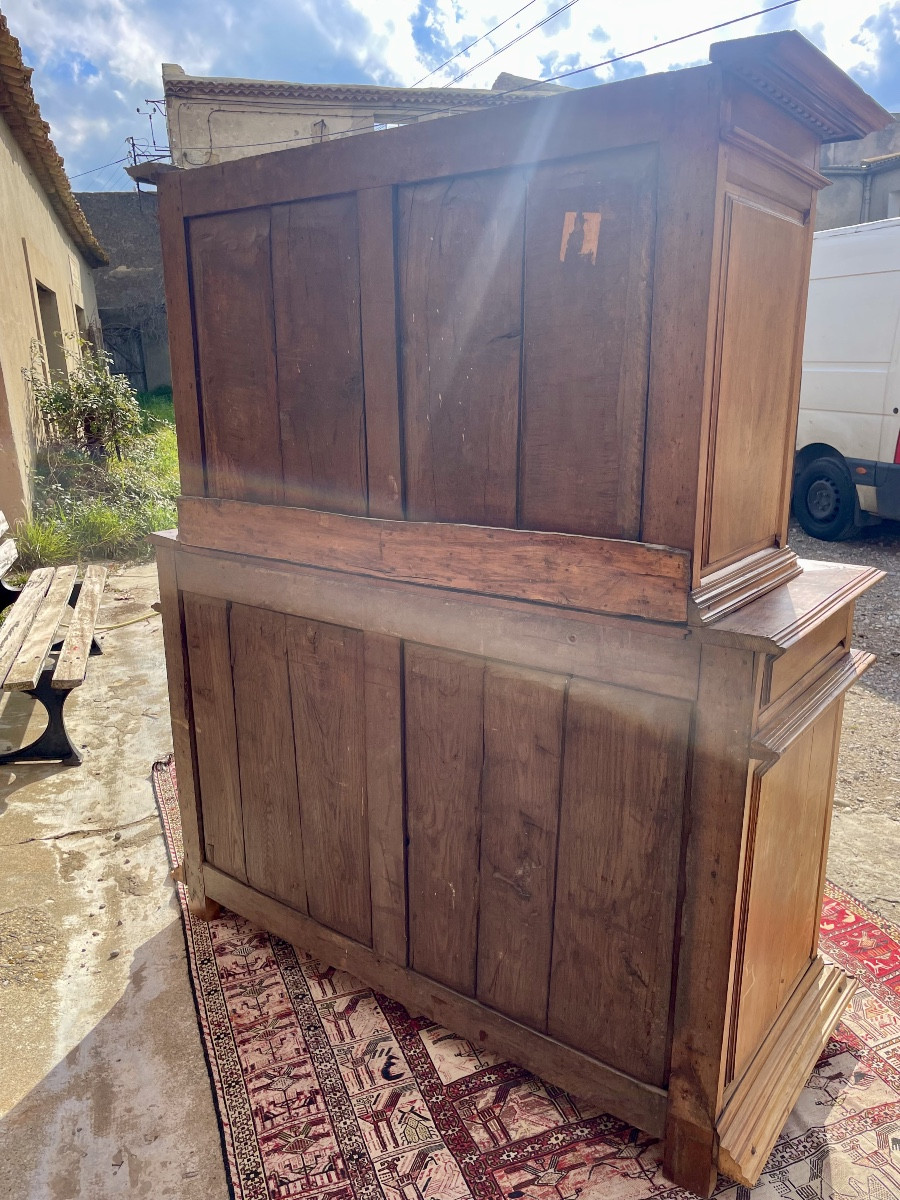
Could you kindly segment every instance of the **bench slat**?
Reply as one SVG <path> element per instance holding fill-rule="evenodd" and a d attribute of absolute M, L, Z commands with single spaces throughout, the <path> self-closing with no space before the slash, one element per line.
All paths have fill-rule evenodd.
<path fill-rule="evenodd" d="M 102 594 L 107 575 L 107 568 L 97 565 L 91 565 L 86 569 L 80 592 L 57 663 L 52 679 L 52 688 L 66 690 L 82 685 L 84 681 L 91 644 Z"/>
<path fill-rule="evenodd" d="M 77 566 L 59 567 L 43 599 L 3 685 L 6 690 L 28 690 L 35 687 L 58 626 L 66 610 L 77 573 Z M 15 604 L 13 611 L 21 604 L 21 597 Z"/>
<path fill-rule="evenodd" d="M 35 615 L 55 575 L 55 568 L 37 568 L 32 573 L 14 604 L 8 611 L 7 617 L 0 629 L 0 685 L 4 682 L 7 675 L 31 626 Z"/>
<path fill-rule="evenodd" d="M 9 527 L 8 521 L 1 509 L 0 512 L 0 536 L 1 536 L 8 531 Z"/>
<path fill-rule="evenodd" d="M 0 580 L 4 577 L 18 557 L 18 553 L 16 543 L 12 538 L 0 543 Z"/>

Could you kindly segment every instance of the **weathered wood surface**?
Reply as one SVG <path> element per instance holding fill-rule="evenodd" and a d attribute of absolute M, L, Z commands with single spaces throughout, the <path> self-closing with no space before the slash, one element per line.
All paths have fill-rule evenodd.
<path fill-rule="evenodd" d="M 683 552 L 613 540 L 472 526 L 366 519 L 306 509 L 184 498 L 179 503 L 179 539 L 185 544 L 433 586 L 574 607 L 596 612 L 619 612 L 655 620 L 685 620 L 689 558 Z"/>
<path fill-rule="evenodd" d="M 97 564 L 91 564 L 86 568 L 78 597 L 52 676 L 52 687 L 61 690 L 68 690 L 81 685 L 84 681 L 101 599 L 107 576 L 107 568 Z"/>
<path fill-rule="evenodd" d="M 3 686 L 8 690 L 29 690 L 36 686 L 58 627 L 67 609 L 77 574 L 77 566 L 57 568 L 27 630 L 12 664 L 5 678 Z"/>
<path fill-rule="evenodd" d="M 22 590 L 13 607 L 0 627 L 0 682 L 4 683 L 10 669 L 15 661 L 23 642 L 31 627 L 34 617 L 42 603 L 55 574 L 55 568 L 37 568 L 31 575 Z"/>

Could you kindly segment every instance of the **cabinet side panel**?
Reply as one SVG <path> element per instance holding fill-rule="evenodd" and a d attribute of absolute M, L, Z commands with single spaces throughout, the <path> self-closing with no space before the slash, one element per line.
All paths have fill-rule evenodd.
<path fill-rule="evenodd" d="M 568 697 L 548 1033 L 649 1083 L 663 1085 L 665 1080 L 681 839 L 691 708 L 689 704 L 573 679 Z"/>
<path fill-rule="evenodd" d="M 360 631 L 324 623 L 289 617 L 285 619 L 304 854 L 309 916 L 363 944 L 371 944 L 371 925 L 366 778 L 366 738 L 363 635 Z"/>
<path fill-rule="evenodd" d="M 410 961 L 411 968 L 471 997 L 475 991 L 481 782 L 483 751 L 483 660 L 409 644 L 405 645 L 408 866 Z"/>
<path fill-rule="evenodd" d="M 816 952 L 820 903 L 820 878 L 831 798 L 833 760 L 838 748 L 840 704 L 835 703 L 789 746 L 781 759 L 758 780 L 758 808 L 751 816 L 751 846 L 747 870 L 752 873 L 745 922 L 733 1073 L 738 1078 Z"/>
<path fill-rule="evenodd" d="M 356 196 L 347 195 L 280 206 L 272 211 L 272 263 L 277 344 L 277 374 L 284 482 L 284 504 L 358 515 L 367 514 L 367 494 L 362 355 L 360 325 L 360 269 Z"/>
<path fill-rule="evenodd" d="M 656 150 L 640 148 L 536 167 L 528 187 L 526 242 L 524 387 L 520 485 L 520 524 L 524 528 L 626 538 L 639 536 L 650 333 L 651 284 L 656 198 Z"/>
<path fill-rule="evenodd" d="M 231 608 L 230 621 L 236 723 L 242 799 L 247 879 L 250 886 L 305 912 L 307 906 L 295 756 L 291 698 L 286 648 L 284 615 L 234 603 Z"/>
<path fill-rule="evenodd" d="M 208 861 L 228 874 L 246 882 L 243 826 L 236 735 L 227 602 L 185 593 L 183 601 L 186 637 L 188 651 L 198 773 L 200 784 L 205 856 Z"/>
<path fill-rule="evenodd" d="M 477 999 L 536 1029 L 545 1029 L 552 934 L 563 717 L 567 679 L 490 664 L 485 672 L 483 805 L 480 862 L 480 909 L 478 943 Z"/>
<path fill-rule="evenodd" d="M 519 173 L 499 172 L 419 184 L 398 189 L 398 262 L 407 516 L 411 519 L 460 522 L 511 527 L 515 525 L 522 297 L 524 186 Z"/>
<path fill-rule="evenodd" d="M 279 503 L 282 496 L 281 450 L 276 391 L 275 344 L 270 256 L 270 217 L 266 208 L 196 218 L 189 223 L 198 361 L 206 459 L 207 495 L 267 503 Z"/>
<path fill-rule="evenodd" d="M 806 221 L 763 208 L 734 194 L 726 197 L 725 245 L 713 405 L 711 463 L 704 568 L 710 570 L 778 541 L 782 525 L 784 444 L 792 435 L 788 427 L 794 412 L 793 382 L 796 335 L 794 316 L 800 307 L 805 286 L 804 271 L 809 234 Z"/>

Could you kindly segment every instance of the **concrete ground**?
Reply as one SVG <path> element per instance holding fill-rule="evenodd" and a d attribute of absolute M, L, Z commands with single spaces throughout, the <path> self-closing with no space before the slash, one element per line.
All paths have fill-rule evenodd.
<path fill-rule="evenodd" d="M 105 654 L 91 661 L 86 682 L 67 704 L 67 725 L 84 749 L 84 764 L 75 768 L 35 765 L 0 767 L 0 1195 L 23 1200 L 105 1200 L 116 1197 L 192 1200 L 225 1200 L 228 1195 L 217 1126 L 187 972 L 181 922 L 150 782 L 150 764 L 171 749 L 160 618 L 155 616 L 101 634 Z M 155 567 L 145 564 L 112 577 L 98 623 L 113 626 L 145 613 L 157 597 Z M 26 696 L 2 701 L 0 746 L 21 738 L 32 704 Z M 39 733 L 38 722 L 23 735 Z"/>
<path fill-rule="evenodd" d="M 122 1196 L 160 1200 L 226 1200 L 227 1192 L 218 1131 L 187 972 L 180 918 L 150 784 L 150 765 L 171 748 L 160 619 L 154 615 L 103 633 L 105 655 L 92 661 L 85 686 L 72 698 L 69 725 L 85 744 L 83 766 L 0 766 L 0 1195 L 26 1200 L 102 1200 Z M 881 597 L 860 610 L 860 641 L 883 656 L 880 673 L 854 690 L 848 701 L 828 874 L 886 916 L 900 919 L 900 741 L 898 737 L 900 650 L 900 531 L 888 531 L 885 538 L 833 547 L 798 537 L 792 544 L 805 556 L 877 562 L 892 571 Z M 111 627 L 148 613 L 156 594 L 154 566 L 144 565 L 113 575 L 99 622 Z M 0 700 L 0 744 L 20 739 L 30 711 L 27 697 Z"/>

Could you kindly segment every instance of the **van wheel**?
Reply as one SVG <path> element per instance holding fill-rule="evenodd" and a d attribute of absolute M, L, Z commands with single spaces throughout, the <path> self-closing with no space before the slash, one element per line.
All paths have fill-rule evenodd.
<path fill-rule="evenodd" d="M 843 540 L 853 535 L 858 528 L 858 508 L 856 491 L 848 471 L 841 461 L 830 458 L 820 458 L 807 465 L 796 478 L 793 494 L 793 511 L 802 528 L 811 536 L 828 541 Z"/>

